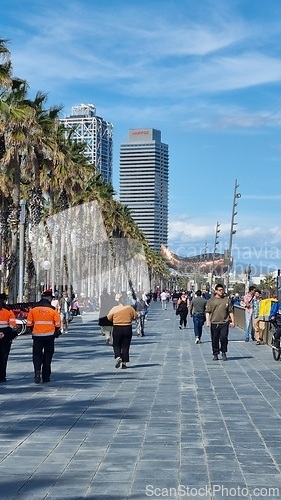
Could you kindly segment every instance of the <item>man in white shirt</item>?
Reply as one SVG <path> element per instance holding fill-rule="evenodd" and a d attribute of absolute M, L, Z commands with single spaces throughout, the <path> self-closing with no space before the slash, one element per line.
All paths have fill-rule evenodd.
<path fill-rule="evenodd" d="M 167 310 L 167 295 L 164 289 L 160 295 L 161 300 L 162 308 L 163 309 Z"/>

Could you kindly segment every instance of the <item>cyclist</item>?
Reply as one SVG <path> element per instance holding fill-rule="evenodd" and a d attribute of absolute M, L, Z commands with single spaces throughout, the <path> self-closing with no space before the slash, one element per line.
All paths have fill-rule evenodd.
<path fill-rule="evenodd" d="M 274 347 L 278 348 L 280 347 L 281 329 L 281 301 L 277 301 L 279 302 L 272 302 L 270 313 L 270 317 L 269 320 L 273 323 L 276 328 L 275 332 L 274 333 L 273 343 Z"/>

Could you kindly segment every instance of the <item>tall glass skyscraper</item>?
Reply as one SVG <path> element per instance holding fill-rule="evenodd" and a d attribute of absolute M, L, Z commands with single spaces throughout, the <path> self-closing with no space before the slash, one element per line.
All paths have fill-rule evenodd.
<path fill-rule="evenodd" d="M 169 163 L 168 145 L 161 142 L 161 132 L 154 129 L 129 129 L 129 141 L 121 144 L 120 157 L 120 200 L 122 204 L 127 205 L 139 227 L 144 233 L 152 249 L 156 251 L 161 251 L 161 244 L 168 245 L 168 185 Z"/>
<path fill-rule="evenodd" d="M 86 143 L 87 145 L 85 155 L 91 163 L 95 165 L 98 170 L 106 181 L 111 184 L 112 182 L 113 145 L 113 127 L 112 123 L 106 121 L 102 118 L 96 115 L 96 107 L 92 104 L 81 104 L 78 106 L 72 106 L 72 115 L 60 120 L 67 129 L 72 129 L 73 131 L 71 138 L 79 143 Z"/>

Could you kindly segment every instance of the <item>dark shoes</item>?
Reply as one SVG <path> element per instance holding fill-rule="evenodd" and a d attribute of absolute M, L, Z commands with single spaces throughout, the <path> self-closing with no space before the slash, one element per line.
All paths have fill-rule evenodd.
<path fill-rule="evenodd" d="M 41 378 L 40 371 L 36 371 L 35 373 L 34 382 L 37 384 L 41 382 Z"/>
<path fill-rule="evenodd" d="M 227 361 L 227 357 L 226 353 L 222 352 L 222 359 L 223 361 Z"/>
<path fill-rule="evenodd" d="M 45 383 L 49 383 L 50 381 L 50 379 L 43 379 L 42 382 Z"/>
<path fill-rule="evenodd" d="M 122 361 L 122 359 L 121 358 L 117 358 L 115 366 L 116 369 L 120 368 Z"/>
<path fill-rule="evenodd" d="M 122 367 L 122 369 L 127 369 L 126 363 L 125 365 L 123 362 Z"/>
<path fill-rule="evenodd" d="M 218 361 L 219 359 L 217 354 L 216 353 L 213 357 L 213 359 L 214 361 Z"/>

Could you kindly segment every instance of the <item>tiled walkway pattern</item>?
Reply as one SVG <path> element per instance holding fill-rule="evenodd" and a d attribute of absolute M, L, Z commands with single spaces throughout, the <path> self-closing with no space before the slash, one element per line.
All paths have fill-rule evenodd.
<path fill-rule="evenodd" d="M 191 318 L 186 330 L 178 329 L 178 320 L 170 303 L 167 311 L 162 311 L 160 303 L 151 305 L 144 339 L 134 336 L 131 349 L 131 361 L 128 370 L 115 370 L 112 349 L 100 334 L 96 321 L 86 322 L 77 319 L 71 325 L 69 334 L 57 339 L 51 384 L 34 385 L 33 379 L 30 336 L 20 337 L 14 341 L 8 365 L 8 383 L 0 385 L 0 499 L 48 499 L 139 500 L 162 498 L 183 499 L 209 499 L 234 498 L 260 499 L 281 498 L 281 362 L 274 362 L 270 346 L 257 346 L 243 341 L 243 332 L 237 329 L 231 330 L 228 362 L 213 362 L 209 333 L 205 328 L 201 345 L 195 345 Z"/>

